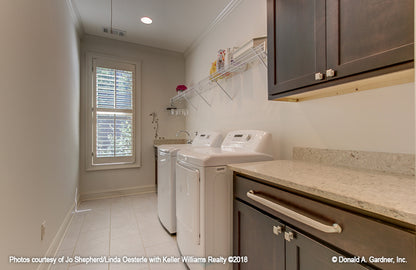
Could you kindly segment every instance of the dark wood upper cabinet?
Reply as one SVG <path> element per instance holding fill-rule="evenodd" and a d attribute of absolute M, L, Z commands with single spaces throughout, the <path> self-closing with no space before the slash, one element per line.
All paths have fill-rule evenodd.
<path fill-rule="evenodd" d="M 268 77 L 269 99 L 292 95 L 333 85 L 413 67 L 414 54 L 413 50 L 414 38 L 413 30 L 414 22 L 414 0 L 268 0 L 267 5 L 268 19 Z"/>
<path fill-rule="evenodd" d="M 353 74 L 413 60 L 413 0 L 353 0 L 340 0 L 338 1 L 327 1 L 327 67 L 336 71 L 334 78 L 347 76 Z"/>
<path fill-rule="evenodd" d="M 268 62 L 269 89 L 278 89 L 279 93 L 309 85 L 319 83 L 313 79 L 317 70 L 325 70 L 326 65 L 325 60 L 326 56 L 325 47 L 325 0 L 268 0 Z"/>

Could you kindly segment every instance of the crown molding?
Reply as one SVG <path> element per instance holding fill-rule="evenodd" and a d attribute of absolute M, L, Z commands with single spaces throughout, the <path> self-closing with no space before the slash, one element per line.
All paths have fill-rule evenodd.
<path fill-rule="evenodd" d="M 66 3 L 68 7 L 72 20 L 75 26 L 77 32 L 79 36 L 82 36 L 84 33 L 84 29 L 79 12 L 73 0 L 66 0 Z"/>
<path fill-rule="evenodd" d="M 184 52 L 185 57 L 187 57 L 194 48 L 211 32 L 227 17 L 230 15 L 243 0 L 231 0 L 227 5 L 206 28 L 191 44 Z"/>

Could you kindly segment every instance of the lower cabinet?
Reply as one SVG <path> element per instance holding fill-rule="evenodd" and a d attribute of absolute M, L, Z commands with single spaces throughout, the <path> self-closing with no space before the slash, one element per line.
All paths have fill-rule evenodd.
<path fill-rule="evenodd" d="M 250 270 L 254 269 L 259 270 L 304 270 L 317 269 L 321 270 L 344 269 L 369 269 L 359 264 L 334 264 L 333 258 L 339 259 L 343 255 L 326 246 L 319 243 L 262 212 L 237 200 L 234 200 L 234 255 L 243 256 L 248 256 L 248 263 L 234 264 L 234 270 Z"/>
<path fill-rule="evenodd" d="M 355 263 L 339 264 L 333 261 L 333 257 L 337 259 L 346 255 L 339 253 L 332 249 L 322 244 L 321 244 L 289 227 L 285 227 L 286 248 L 286 269 L 294 270 L 303 269 L 320 269 L 324 270 L 339 269 L 371 269 L 373 268 L 363 266 Z"/>
<path fill-rule="evenodd" d="M 253 269 L 264 270 L 281 270 L 285 269 L 285 243 L 282 229 L 284 225 L 276 220 L 234 199 L 234 255 L 243 256 L 248 256 L 248 262 L 234 265 L 234 269 L 245 270 Z"/>
<path fill-rule="evenodd" d="M 392 221 L 383 220 L 369 213 L 352 211 L 328 200 L 315 197 L 309 197 L 305 194 L 299 194 L 292 190 L 287 190 L 264 180 L 252 178 L 237 174 L 234 177 L 233 244 L 233 255 L 240 259 L 241 263 L 233 265 L 234 270 L 301 270 L 366 269 L 407 270 L 416 269 L 416 238 L 414 226 L 406 227 Z"/>

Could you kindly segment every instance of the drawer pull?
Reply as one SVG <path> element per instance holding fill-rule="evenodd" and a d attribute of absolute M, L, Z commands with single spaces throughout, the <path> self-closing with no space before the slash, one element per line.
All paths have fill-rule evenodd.
<path fill-rule="evenodd" d="M 255 194 L 254 190 L 247 191 L 247 197 L 266 206 L 274 210 L 292 218 L 309 226 L 323 232 L 330 233 L 342 233 L 342 227 L 336 223 L 332 225 L 326 225 L 320 222 L 308 217 L 298 213 L 292 210 L 266 199 Z"/>

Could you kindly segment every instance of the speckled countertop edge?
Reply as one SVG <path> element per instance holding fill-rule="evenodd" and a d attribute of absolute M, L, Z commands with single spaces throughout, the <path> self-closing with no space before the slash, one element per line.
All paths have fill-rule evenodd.
<path fill-rule="evenodd" d="M 187 142 L 187 140 L 185 139 L 155 139 L 153 143 L 154 146 L 156 147 L 160 145 L 171 144 L 186 144 Z"/>
<path fill-rule="evenodd" d="M 231 170 L 286 187 L 367 211 L 382 215 L 390 218 L 416 225 L 416 186 L 414 177 L 388 174 L 325 165 L 301 161 L 285 160 L 276 160 L 272 161 L 235 164 L 228 165 Z"/>

